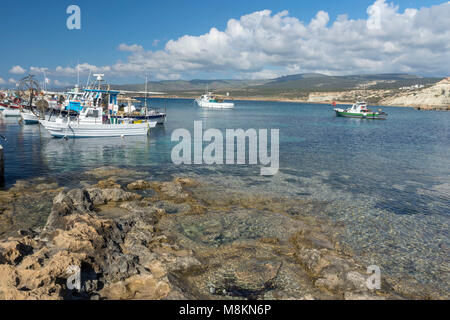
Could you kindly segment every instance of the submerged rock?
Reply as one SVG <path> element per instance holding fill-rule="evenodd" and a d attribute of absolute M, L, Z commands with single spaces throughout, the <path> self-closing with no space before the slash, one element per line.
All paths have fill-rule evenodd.
<path fill-rule="evenodd" d="M 143 180 L 140 180 L 136 181 L 127 185 L 127 189 L 132 190 L 143 190 L 151 188 L 152 184 L 149 182 Z"/>

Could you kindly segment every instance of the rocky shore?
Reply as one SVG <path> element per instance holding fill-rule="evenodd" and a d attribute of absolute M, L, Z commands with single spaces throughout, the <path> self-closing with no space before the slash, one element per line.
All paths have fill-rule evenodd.
<path fill-rule="evenodd" d="M 6 230 L 14 230 L 17 208 L 27 202 L 29 215 L 33 215 L 32 201 L 42 204 L 39 210 L 48 211 L 45 221 L 35 220 L 35 227 L 18 230 L 0 241 L 0 299 L 275 299 L 410 299 L 442 298 L 419 286 L 399 280 L 382 277 L 381 290 L 368 290 L 366 266 L 357 265 L 351 252 L 338 240 L 339 228 L 302 215 L 302 207 L 315 205 L 311 203 L 295 203 L 256 195 L 250 196 L 236 192 L 213 194 L 215 188 L 186 177 L 177 177 L 170 181 L 148 181 L 137 179 L 128 182 L 131 173 L 112 168 L 99 168 L 89 173 L 98 181 L 82 184 L 83 188 L 63 189 L 55 183 L 18 182 L 12 189 L 0 192 L 0 232 L 6 235 Z M 81 271 L 80 290 L 70 288 L 68 280 L 74 267 Z"/>

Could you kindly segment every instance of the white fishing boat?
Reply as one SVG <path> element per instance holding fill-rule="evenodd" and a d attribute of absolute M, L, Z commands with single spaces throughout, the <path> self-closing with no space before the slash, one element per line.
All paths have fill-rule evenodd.
<path fill-rule="evenodd" d="M 137 136 L 147 135 L 149 129 L 156 127 L 156 122 L 136 122 L 129 118 L 119 119 L 115 119 L 114 123 L 108 123 L 108 118 L 103 116 L 103 111 L 101 107 L 84 107 L 80 114 L 76 119 L 72 119 L 69 117 L 58 117 L 55 121 L 41 120 L 39 122 L 52 136 L 62 138 L 77 138 L 100 137 L 114 137 Z"/>
<path fill-rule="evenodd" d="M 199 107 L 205 108 L 222 109 L 229 109 L 234 108 L 234 103 L 230 102 L 226 102 L 224 99 L 216 97 L 210 91 L 199 98 L 195 100 Z"/>
<path fill-rule="evenodd" d="M 77 117 L 63 116 L 58 117 L 53 121 L 49 119 L 39 121 L 42 126 L 54 137 L 75 138 L 102 137 L 114 137 L 137 136 L 147 135 L 149 129 L 156 127 L 157 121 L 138 120 L 128 117 L 118 117 L 117 114 L 118 107 L 117 102 L 117 96 L 120 92 L 109 89 L 109 85 L 105 90 L 102 75 L 98 74 L 96 83 L 89 89 L 84 89 L 84 93 L 83 100 L 77 101 L 76 105 L 71 100 L 67 109 L 79 112 Z M 103 107 L 107 108 L 105 113 Z"/>
<path fill-rule="evenodd" d="M 25 124 L 38 124 L 39 122 L 39 117 L 30 110 L 26 109 L 22 109 L 20 113 L 20 116 Z"/>
<path fill-rule="evenodd" d="M 1 114 L 5 117 L 20 117 L 20 108 L 17 106 L 7 106 L 9 107 L 5 107 L 2 111 L 1 109 Z"/>

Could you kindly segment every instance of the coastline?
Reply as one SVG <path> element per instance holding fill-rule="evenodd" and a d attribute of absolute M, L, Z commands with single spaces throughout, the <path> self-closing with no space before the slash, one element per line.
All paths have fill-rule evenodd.
<path fill-rule="evenodd" d="M 350 106 L 355 102 L 337 101 L 310 101 L 303 99 L 291 99 L 275 97 L 254 97 L 234 96 L 233 98 L 228 100 L 237 101 L 273 102 L 290 103 L 312 104 L 323 105 L 329 105 L 331 106 L 333 102 L 336 102 L 336 105 Z M 369 105 L 376 106 L 388 107 L 405 108 L 413 108 L 417 110 L 432 111 L 450 111 L 450 105 L 408 105 L 393 105 L 381 103 L 369 103 Z M 160 96 L 147 97 L 149 99 L 156 99 L 160 98 L 165 99 L 182 99 L 193 100 L 198 97 L 194 95 L 164 95 Z"/>

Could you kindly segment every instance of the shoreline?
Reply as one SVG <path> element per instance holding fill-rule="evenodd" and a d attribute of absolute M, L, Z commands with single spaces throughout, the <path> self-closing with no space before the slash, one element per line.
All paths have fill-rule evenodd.
<path fill-rule="evenodd" d="M 238 97 L 234 97 L 229 101 L 243 101 L 266 102 L 295 103 L 306 104 L 328 105 L 332 105 L 333 101 L 309 101 L 302 99 L 293 99 L 270 97 Z M 390 105 L 379 103 L 376 104 L 368 103 L 369 106 L 391 107 L 400 108 L 413 108 L 417 110 L 432 111 L 450 111 L 450 106 L 440 105 Z M 176 99 L 193 100 L 197 98 L 196 96 L 167 95 L 159 96 L 148 97 L 148 99 Z M 335 101 L 337 105 L 346 106 L 351 106 L 354 102 Z"/>

